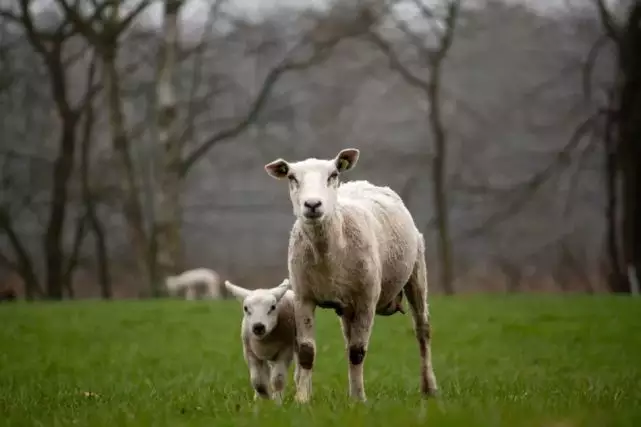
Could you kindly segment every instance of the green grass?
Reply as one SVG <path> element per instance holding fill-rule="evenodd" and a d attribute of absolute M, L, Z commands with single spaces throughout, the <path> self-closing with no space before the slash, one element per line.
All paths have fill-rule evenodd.
<path fill-rule="evenodd" d="M 317 354 L 312 402 L 308 407 L 294 404 L 291 371 L 285 404 L 280 408 L 269 402 L 254 403 L 239 339 L 241 308 L 235 301 L 206 302 L 168 301 L 83 302 L 0 305 L 0 425 L 75 426 L 267 426 L 372 426 L 537 426 L 546 427 L 593 426 L 641 426 L 641 298 L 522 296 L 484 296 L 432 297 L 431 306 L 434 329 L 433 349 L 436 374 L 441 388 L 440 400 L 424 402 L 418 394 L 419 355 L 409 316 L 377 317 L 365 367 L 367 404 L 350 404 L 347 398 L 347 369 L 339 323 L 332 311 L 317 312 Z"/>

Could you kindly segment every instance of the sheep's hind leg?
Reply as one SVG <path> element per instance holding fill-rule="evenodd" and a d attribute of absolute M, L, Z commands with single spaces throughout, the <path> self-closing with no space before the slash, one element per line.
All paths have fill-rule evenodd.
<path fill-rule="evenodd" d="M 356 310 L 352 313 L 346 313 L 341 319 L 344 335 L 347 342 L 349 362 L 349 393 L 350 397 L 363 402 L 367 401 L 364 385 L 363 370 L 364 372 L 364 363 L 373 326 L 375 311 L 375 305 L 369 307 L 363 307 Z"/>
<path fill-rule="evenodd" d="M 420 350 L 421 364 L 421 392 L 427 396 L 436 396 L 438 388 L 432 364 L 431 349 L 431 329 L 428 302 L 428 289 L 426 265 L 423 251 L 419 251 L 418 258 L 415 265 L 414 270 L 408 282 L 404 288 L 412 314 L 414 322 L 416 336 Z"/>

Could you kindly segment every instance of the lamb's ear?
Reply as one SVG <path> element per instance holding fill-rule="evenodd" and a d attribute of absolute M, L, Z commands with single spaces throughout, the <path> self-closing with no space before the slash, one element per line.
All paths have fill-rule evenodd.
<path fill-rule="evenodd" d="M 272 289 L 272 293 L 278 302 L 285 295 L 286 291 L 290 289 L 291 288 L 289 279 L 285 278 L 283 281 L 280 285 Z"/>
<path fill-rule="evenodd" d="M 264 167 L 267 173 L 274 178 L 279 179 L 285 178 L 289 172 L 289 166 L 288 162 L 281 158 L 280 158 L 270 163 L 266 164 Z"/>
<path fill-rule="evenodd" d="M 358 160 L 360 152 L 358 149 L 352 148 L 348 148 L 340 151 L 336 157 L 335 160 L 336 167 L 339 172 L 344 172 L 353 168 L 356 164 Z"/>
<path fill-rule="evenodd" d="M 225 280 L 224 284 L 227 290 L 236 298 L 241 301 L 242 301 L 249 295 L 251 291 L 248 290 L 240 287 L 233 284 L 227 280 Z"/>

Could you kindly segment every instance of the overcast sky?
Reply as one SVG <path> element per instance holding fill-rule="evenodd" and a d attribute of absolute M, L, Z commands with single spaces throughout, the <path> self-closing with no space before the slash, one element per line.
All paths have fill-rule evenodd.
<path fill-rule="evenodd" d="M 320 8 L 336 1 L 353 1 L 351 0 L 226 0 L 225 10 L 236 15 L 243 15 L 250 18 L 259 19 L 265 12 L 269 12 L 281 7 L 287 7 L 297 9 L 304 9 L 312 7 Z M 584 5 L 590 5 L 594 0 L 503 0 L 508 3 L 520 3 L 524 4 L 540 13 L 547 14 L 557 14 L 567 9 L 569 4 L 573 6 Z M 208 11 L 213 0 L 187 0 L 181 16 L 184 23 L 195 30 L 207 20 Z M 156 0 L 153 6 L 146 11 L 143 19 L 148 23 L 160 23 L 162 11 L 162 1 Z M 53 0 L 36 0 L 33 5 L 36 9 L 48 3 L 50 4 Z M 486 0 L 463 0 L 465 4 L 482 3 Z M 1 5 L 13 4 L 16 0 L 0 0 Z M 440 4 L 441 0 L 424 0 L 427 4 L 431 3 Z M 605 0 L 609 4 L 614 4 L 620 0 Z M 130 0 L 129 5 L 138 3 Z"/>

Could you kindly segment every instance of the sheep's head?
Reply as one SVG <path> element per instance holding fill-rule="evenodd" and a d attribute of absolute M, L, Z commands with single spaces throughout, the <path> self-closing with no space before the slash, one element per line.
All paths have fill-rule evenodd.
<path fill-rule="evenodd" d="M 277 324 L 279 306 L 278 304 L 290 287 L 290 283 L 288 279 L 284 279 L 279 286 L 269 289 L 260 289 L 250 290 L 237 286 L 226 280 L 225 285 L 226 289 L 237 299 L 242 302 L 246 324 L 250 329 L 253 335 L 260 339 L 271 332 Z"/>
<path fill-rule="evenodd" d="M 289 191 L 294 213 L 297 217 L 306 222 L 320 221 L 331 214 L 335 207 L 339 182 L 339 174 L 351 169 L 356 165 L 359 157 L 359 150 L 354 148 L 348 148 L 339 152 L 335 158 L 330 160 L 310 158 L 296 162 L 288 162 L 282 158 L 265 165 L 265 170 L 271 176 L 277 179 L 287 178 L 289 182 Z"/>

